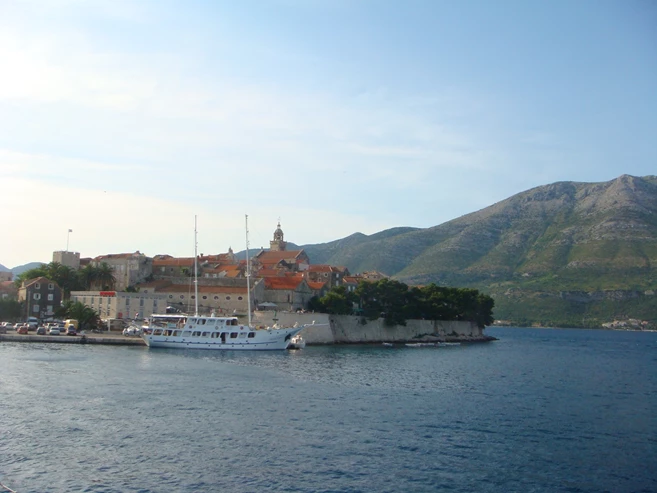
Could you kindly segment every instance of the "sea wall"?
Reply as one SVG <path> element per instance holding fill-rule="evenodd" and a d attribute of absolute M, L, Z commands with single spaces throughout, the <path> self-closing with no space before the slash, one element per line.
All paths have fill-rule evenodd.
<path fill-rule="evenodd" d="M 483 341 L 492 340 L 475 324 L 470 322 L 452 321 L 408 320 L 406 326 L 386 326 L 383 319 L 370 321 L 358 316 L 316 314 L 302 314 L 279 312 L 274 315 L 280 325 L 297 324 L 310 324 L 314 321 L 315 325 L 306 327 L 301 333 L 308 344 L 339 344 L 362 343 L 441 341 L 452 342 Z M 256 312 L 254 319 L 255 325 L 267 325 L 273 322 L 274 312 Z"/>

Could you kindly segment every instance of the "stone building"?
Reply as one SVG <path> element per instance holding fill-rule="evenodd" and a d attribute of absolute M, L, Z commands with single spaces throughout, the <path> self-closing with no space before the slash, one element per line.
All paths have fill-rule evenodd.
<path fill-rule="evenodd" d="M 76 270 L 80 268 L 80 256 L 79 252 L 63 251 L 54 251 L 53 254 L 52 261 L 68 267 L 72 268 Z"/>
<path fill-rule="evenodd" d="M 309 286 L 307 282 L 301 275 L 291 276 L 270 277 L 264 278 L 265 288 L 264 293 L 265 297 L 264 301 L 268 303 L 274 303 L 280 310 L 291 311 L 301 310 L 306 308 L 311 298 L 315 295 L 315 291 Z"/>
<path fill-rule="evenodd" d="M 40 277 L 30 280 L 24 281 L 18 291 L 18 300 L 22 305 L 22 309 L 24 317 L 36 317 L 43 320 L 54 316 L 55 310 L 61 306 L 63 294 L 63 291 L 57 283 L 44 277 Z"/>
<path fill-rule="evenodd" d="M 123 291 L 129 287 L 133 287 L 140 282 L 142 282 L 153 274 L 153 259 L 146 256 L 138 251 L 131 253 L 111 254 L 99 256 L 95 258 L 91 262 L 93 266 L 98 267 L 105 263 L 111 267 L 116 281 L 114 288 L 117 291 Z"/>
<path fill-rule="evenodd" d="M 336 267 L 325 264 L 317 264 L 313 265 L 309 265 L 307 270 L 305 272 L 305 277 L 312 282 L 317 282 L 326 283 L 330 289 L 341 285 L 344 277 L 349 275 L 349 270 L 345 267 Z"/>
<path fill-rule="evenodd" d="M 217 315 L 230 315 L 234 314 L 244 316 L 248 314 L 247 280 L 243 278 L 220 278 L 214 279 L 198 278 L 198 301 L 199 313 L 206 315 L 213 313 Z M 157 293 L 165 296 L 167 305 L 183 312 L 192 314 L 195 312 L 196 296 L 193 281 L 185 283 L 183 278 L 174 280 L 158 280 L 138 285 L 139 292 L 144 294 Z M 250 297 L 251 303 L 251 311 L 255 310 L 258 303 L 264 300 L 264 282 L 257 280 L 252 280 Z"/>
<path fill-rule="evenodd" d="M 156 293 L 109 291 L 75 291 L 71 293 L 71 300 L 80 302 L 96 311 L 102 319 L 112 318 L 113 319 L 127 319 L 144 318 L 148 317 L 154 313 L 166 313 L 167 301 L 167 295 Z"/>

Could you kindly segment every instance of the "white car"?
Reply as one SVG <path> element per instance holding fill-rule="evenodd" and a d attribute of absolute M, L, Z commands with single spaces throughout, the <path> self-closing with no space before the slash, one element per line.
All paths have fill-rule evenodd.
<path fill-rule="evenodd" d="M 132 326 L 125 328 L 123 331 L 123 335 L 126 336 L 140 336 L 141 334 L 141 329 L 137 327 Z"/>
<path fill-rule="evenodd" d="M 48 330 L 48 334 L 51 335 L 59 335 L 61 334 L 60 329 L 59 327 L 52 327 Z"/>

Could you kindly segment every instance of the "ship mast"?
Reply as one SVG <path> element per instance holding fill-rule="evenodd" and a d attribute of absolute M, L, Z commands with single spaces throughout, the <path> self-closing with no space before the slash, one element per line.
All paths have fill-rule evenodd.
<path fill-rule="evenodd" d="M 246 247 L 246 268 L 247 290 L 247 305 L 248 321 L 248 325 L 250 328 L 252 324 L 251 317 L 251 311 L 250 288 L 250 266 L 249 251 L 248 228 L 248 215 L 245 215 Z"/>
<path fill-rule="evenodd" d="M 194 251 L 195 255 L 194 260 L 194 276 L 195 298 L 195 317 L 198 317 L 199 314 L 198 309 L 198 270 L 197 266 L 198 262 L 197 245 L 197 217 L 195 214 L 194 242 Z"/>

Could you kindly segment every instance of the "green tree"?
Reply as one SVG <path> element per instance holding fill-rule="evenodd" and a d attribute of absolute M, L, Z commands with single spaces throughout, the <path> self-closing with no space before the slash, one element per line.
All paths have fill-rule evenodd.
<path fill-rule="evenodd" d="M 21 316 L 21 304 L 16 300 L 10 300 L 0 299 L 0 320 L 7 321 L 16 321 L 20 320 Z"/>
<path fill-rule="evenodd" d="M 348 292 L 344 286 L 338 286 L 329 291 L 325 296 L 320 299 L 321 305 L 323 306 L 326 313 L 333 314 L 348 315 L 353 313 L 353 304 L 354 298 L 352 294 Z"/>
<path fill-rule="evenodd" d="M 97 280 L 103 290 L 109 290 L 113 289 L 116 283 L 116 279 L 113 273 L 113 268 L 106 263 L 104 261 L 98 268 L 98 275 Z"/>
<path fill-rule="evenodd" d="M 74 319 L 78 320 L 80 329 L 86 329 L 97 328 L 100 324 L 100 315 L 93 309 L 80 302 L 68 300 L 62 304 L 62 306 L 55 313 L 57 317 Z"/>
<path fill-rule="evenodd" d="M 44 277 L 55 282 L 61 287 L 64 292 L 64 299 L 69 299 L 71 291 L 83 289 L 84 285 L 80 281 L 79 275 L 75 269 L 61 264 L 57 262 L 52 262 L 48 264 L 41 264 L 41 266 L 24 272 L 18 276 L 15 281 L 15 286 L 20 287 L 24 281 L 28 281 L 40 277 Z"/>

